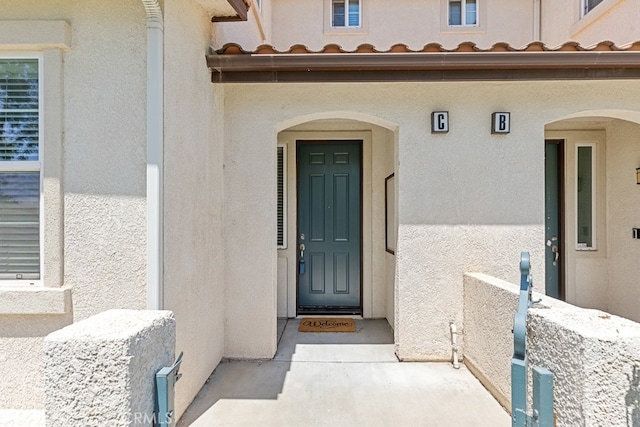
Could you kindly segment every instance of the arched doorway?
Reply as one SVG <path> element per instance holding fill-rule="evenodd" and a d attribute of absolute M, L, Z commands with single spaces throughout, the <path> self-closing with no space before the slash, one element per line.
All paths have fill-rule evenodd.
<path fill-rule="evenodd" d="M 546 151 L 546 207 L 545 218 L 547 254 L 546 259 L 547 293 L 557 292 L 569 302 L 579 306 L 600 309 L 639 321 L 636 308 L 640 294 L 636 285 L 640 268 L 637 263 L 640 247 L 638 240 L 632 238 L 632 229 L 638 227 L 637 214 L 640 209 L 640 193 L 635 172 L 640 165 L 640 112 L 616 110 L 590 110 L 568 115 L 545 125 Z M 554 276 L 559 279 L 557 288 L 553 287 Z M 552 230 L 557 227 L 557 234 Z"/>
<path fill-rule="evenodd" d="M 360 232 L 357 248 L 359 259 L 358 267 L 360 274 L 358 288 L 357 303 L 349 303 L 346 313 L 361 315 L 365 318 L 386 318 L 393 327 L 395 260 L 394 255 L 388 251 L 386 226 L 390 220 L 395 228 L 395 218 L 388 218 L 387 205 L 396 201 L 385 200 L 385 184 L 389 182 L 386 178 L 396 173 L 397 125 L 378 118 L 351 112 L 328 112 L 294 118 L 277 126 L 277 134 L 281 182 L 278 195 L 282 198 L 279 220 L 278 279 L 278 317 L 294 317 L 305 311 L 305 302 L 301 298 L 301 288 L 310 287 L 308 278 L 312 261 L 309 256 L 309 231 L 300 219 L 300 196 L 304 200 L 303 205 L 308 206 L 308 179 L 300 186 L 300 152 L 308 147 L 341 147 L 349 145 L 355 147 L 357 152 L 350 157 L 359 159 L 356 173 L 360 179 L 358 191 L 349 191 L 349 199 L 358 198 L 356 205 L 361 209 L 355 216 L 357 223 L 352 223 Z M 344 282 L 339 283 L 339 275 L 327 274 L 314 276 L 326 282 L 324 289 L 338 290 L 338 294 L 345 292 Z M 333 307 L 329 303 L 324 312 L 340 312 L 340 303 Z M 338 262 L 347 258 L 343 253 L 336 255 L 332 253 L 329 258 Z M 312 290 L 318 295 L 322 295 L 323 289 L 319 285 Z M 306 252 L 303 259 L 300 250 L 301 244 L 305 244 Z M 338 163 L 343 162 L 344 158 L 337 156 Z M 301 259 L 306 264 L 301 267 Z M 334 223 L 327 220 L 331 227 Z"/>

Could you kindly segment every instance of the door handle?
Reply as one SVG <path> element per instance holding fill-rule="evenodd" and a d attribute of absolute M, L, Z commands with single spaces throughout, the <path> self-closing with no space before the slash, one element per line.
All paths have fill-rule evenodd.
<path fill-rule="evenodd" d="M 304 255 L 305 246 L 304 244 L 300 244 L 299 248 L 300 252 L 299 267 L 299 274 L 301 275 L 305 274 L 306 268 L 305 264 Z"/>
<path fill-rule="evenodd" d="M 553 266 L 557 266 L 557 264 L 559 257 L 559 249 L 557 245 L 552 245 L 551 248 L 551 250 L 554 254 Z"/>

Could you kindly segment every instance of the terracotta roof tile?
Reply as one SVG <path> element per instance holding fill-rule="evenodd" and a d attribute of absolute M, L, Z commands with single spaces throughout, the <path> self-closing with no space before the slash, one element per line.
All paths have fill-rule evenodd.
<path fill-rule="evenodd" d="M 559 52 L 584 51 L 640 51 L 640 40 L 625 46 L 616 46 L 612 41 L 602 41 L 590 47 L 584 47 L 573 40 L 551 49 L 543 43 L 538 41 L 532 42 L 521 48 L 516 48 L 505 42 L 499 42 L 487 49 L 481 49 L 473 42 L 467 41 L 461 43 L 453 49 L 447 49 L 438 43 L 429 43 L 419 50 L 412 50 L 405 44 L 395 44 L 387 50 L 380 50 L 370 44 L 362 44 L 353 50 L 349 51 L 336 44 L 328 44 L 318 51 L 314 51 L 302 44 L 295 44 L 287 50 L 279 50 L 268 44 L 258 46 L 254 51 L 245 50 L 237 43 L 228 43 L 214 52 L 219 55 L 254 54 L 308 54 L 323 53 L 327 54 L 382 53 L 426 53 L 430 52 L 443 53 L 463 52 L 467 53 L 480 52 L 518 52 L 555 51 Z"/>
<path fill-rule="evenodd" d="M 232 82 L 357 81 L 386 81 L 501 80 L 576 79 L 640 79 L 640 41 L 623 46 L 617 46 L 608 40 L 586 47 L 572 41 L 551 48 L 540 42 L 533 42 L 521 48 L 516 48 L 504 42 L 499 42 L 486 49 L 482 49 L 472 42 L 467 41 L 450 50 L 437 43 L 430 43 L 418 50 L 410 49 L 406 44 L 396 44 L 383 51 L 370 44 L 363 44 L 352 50 L 346 50 L 336 44 L 328 44 L 318 51 L 312 51 L 305 45 L 297 44 L 282 52 L 269 45 L 261 45 L 253 51 L 247 51 L 237 44 L 227 44 L 207 57 L 207 63 L 212 72 L 212 82 Z"/>

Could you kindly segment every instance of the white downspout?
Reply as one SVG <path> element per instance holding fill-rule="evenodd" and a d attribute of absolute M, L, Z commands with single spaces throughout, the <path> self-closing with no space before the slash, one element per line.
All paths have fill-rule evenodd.
<path fill-rule="evenodd" d="M 541 41 L 541 0 L 533 0 L 533 21 L 534 19 L 533 26 L 534 26 L 533 31 L 533 41 Z"/>
<path fill-rule="evenodd" d="M 142 0 L 147 16 L 147 167 L 146 186 L 147 208 L 147 309 L 154 310 L 160 310 L 164 308 L 163 282 L 163 144 L 164 112 L 163 101 L 164 95 L 163 84 L 164 76 L 163 69 L 164 63 L 163 52 L 164 48 L 163 21 L 162 11 L 158 0 Z"/>

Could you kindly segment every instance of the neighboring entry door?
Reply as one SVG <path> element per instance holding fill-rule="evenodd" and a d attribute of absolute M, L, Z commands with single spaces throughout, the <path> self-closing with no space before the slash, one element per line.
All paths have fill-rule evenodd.
<path fill-rule="evenodd" d="M 298 175 L 298 313 L 314 312 L 335 313 L 344 312 L 361 314 L 361 141 L 342 141 L 312 142 L 297 141 Z"/>
<path fill-rule="evenodd" d="M 564 299 L 563 266 L 563 239 L 562 232 L 563 222 L 562 210 L 564 171 L 563 167 L 564 159 L 564 140 L 546 140 L 545 145 L 545 263 L 545 294 L 555 298 Z"/>

